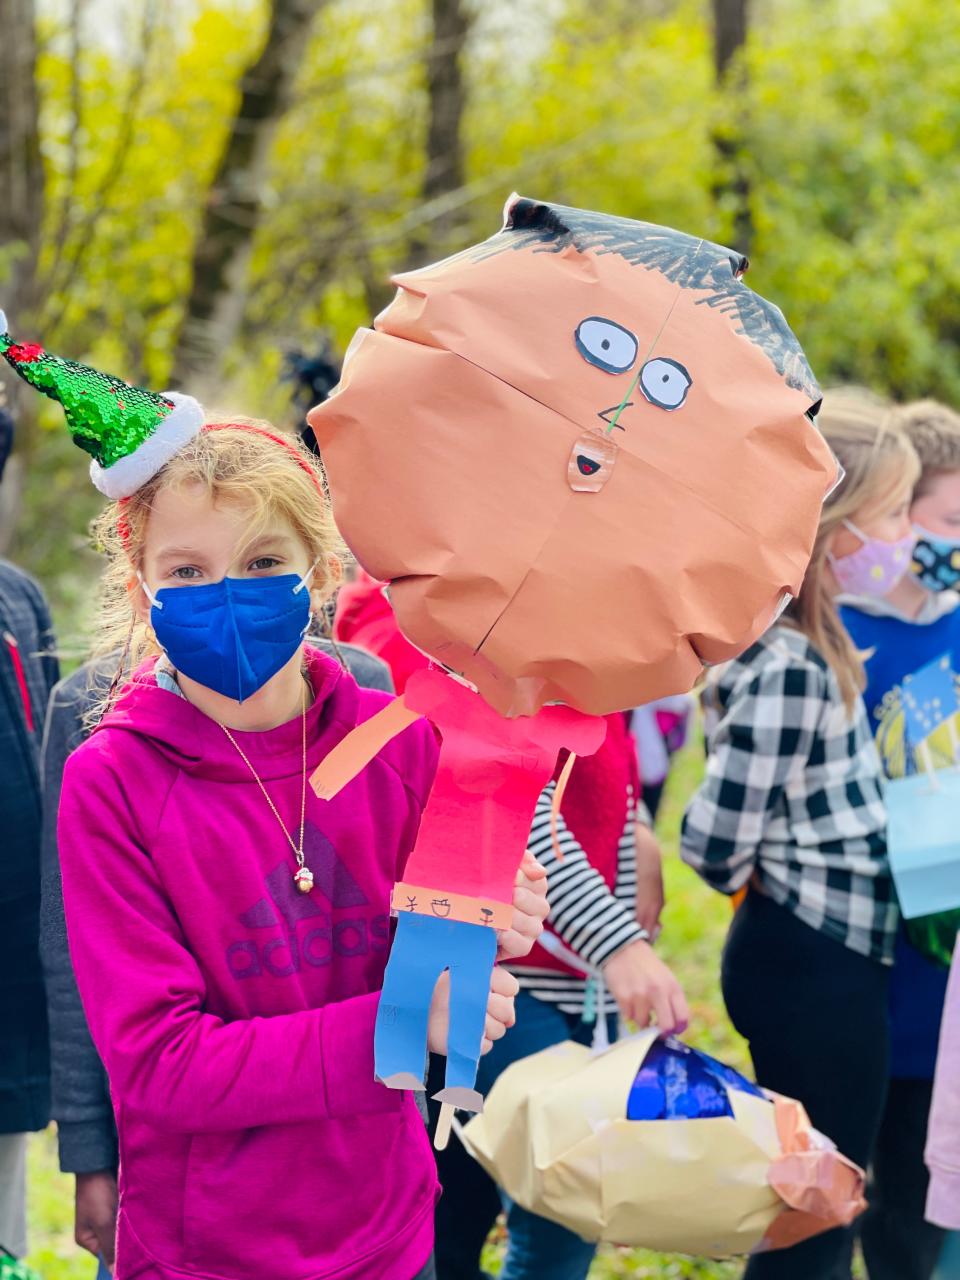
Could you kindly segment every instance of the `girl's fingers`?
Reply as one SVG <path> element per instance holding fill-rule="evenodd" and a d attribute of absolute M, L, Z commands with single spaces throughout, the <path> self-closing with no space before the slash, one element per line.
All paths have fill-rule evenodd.
<path fill-rule="evenodd" d="M 524 923 L 531 919 L 535 923 L 545 920 L 549 914 L 549 904 L 545 894 L 537 892 L 523 886 L 519 886 L 514 890 L 513 901 L 513 928 L 522 929 Z"/>
<path fill-rule="evenodd" d="M 495 1019 L 506 1026 L 512 1026 L 515 1021 L 515 1012 L 513 999 L 507 996 L 492 994 L 488 998 L 487 1011 L 487 1017 Z"/>
<path fill-rule="evenodd" d="M 651 1002 L 646 995 L 636 995 L 632 1001 L 631 1020 L 641 1029 L 646 1028 L 650 1022 L 652 1007 Z"/>
<path fill-rule="evenodd" d="M 675 1034 L 682 1034 L 690 1024 L 690 1011 L 683 989 L 678 986 L 672 996 L 671 1002 L 674 1014 Z"/>
<path fill-rule="evenodd" d="M 523 884 L 523 877 L 530 881 L 537 881 L 546 880 L 546 871 L 529 850 L 525 850 L 517 876 L 517 885 Z"/>
<path fill-rule="evenodd" d="M 513 974 L 500 966 L 496 966 L 492 969 L 490 984 L 490 992 L 513 998 L 517 995 L 520 989 L 518 980 Z"/>
<path fill-rule="evenodd" d="M 506 1034 L 507 1027 L 502 1022 L 488 1014 L 486 1019 L 485 1028 L 485 1038 L 492 1042 L 499 1040 Z"/>
<path fill-rule="evenodd" d="M 488 1037 L 484 1036 L 481 1045 L 481 1056 L 486 1055 L 493 1048 L 493 1042 Z"/>

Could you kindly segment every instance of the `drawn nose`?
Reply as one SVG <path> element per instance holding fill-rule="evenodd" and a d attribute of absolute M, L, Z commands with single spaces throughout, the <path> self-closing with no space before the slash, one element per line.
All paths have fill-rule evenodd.
<path fill-rule="evenodd" d="M 603 410 L 598 412 L 598 417 L 608 425 L 620 430 L 627 430 L 622 421 L 623 414 L 632 407 L 633 403 L 629 401 L 624 404 L 619 403 Z"/>

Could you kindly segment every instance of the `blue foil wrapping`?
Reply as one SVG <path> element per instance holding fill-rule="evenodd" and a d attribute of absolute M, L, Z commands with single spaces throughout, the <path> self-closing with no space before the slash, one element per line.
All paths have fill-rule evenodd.
<path fill-rule="evenodd" d="M 728 1094 L 730 1088 L 760 1097 L 764 1096 L 757 1086 L 730 1067 L 672 1038 L 656 1041 L 648 1052 L 631 1088 L 627 1105 L 627 1118 L 633 1120 L 662 1120 L 732 1116 L 733 1112 Z"/>

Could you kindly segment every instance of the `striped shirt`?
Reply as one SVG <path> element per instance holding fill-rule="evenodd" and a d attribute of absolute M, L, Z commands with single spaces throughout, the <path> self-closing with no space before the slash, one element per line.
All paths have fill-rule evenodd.
<path fill-rule="evenodd" d="M 886 853 L 886 818 L 879 761 L 861 698 L 848 713 L 833 670 L 798 629 L 783 624 L 773 627 L 741 657 L 712 673 L 713 723 L 708 717 L 708 761 L 705 779 L 687 807 L 681 839 L 681 857 L 715 889 L 733 894 L 755 875 L 762 891 L 805 923 L 859 953 L 891 964 L 899 915 Z"/>
<path fill-rule="evenodd" d="M 635 911 L 637 884 L 635 828 L 638 821 L 650 821 L 645 808 L 630 795 L 627 817 L 618 848 L 618 865 L 615 885 L 611 891 L 603 877 L 589 862 L 585 851 L 559 815 L 557 829 L 563 862 L 556 857 L 551 830 L 551 808 L 555 784 L 551 782 L 539 798 L 527 847 L 547 872 L 551 931 L 592 969 L 598 969 L 620 949 L 649 935 L 637 922 Z M 522 989 L 570 1014 L 582 1016 L 588 1003 L 586 978 L 561 971 L 517 965 L 511 968 Z M 618 1006 L 609 992 L 604 991 L 604 1013 L 615 1014 Z"/>

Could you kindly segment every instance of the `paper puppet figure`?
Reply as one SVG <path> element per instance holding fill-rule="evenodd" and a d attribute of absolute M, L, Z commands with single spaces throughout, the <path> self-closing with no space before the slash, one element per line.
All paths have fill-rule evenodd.
<path fill-rule="evenodd" d="M 831 1142 L 813 1130 L 800 1103 L 766 1093 L 731 1068 L 675 1040 L 661 1041 L 649 1030 L 598 1054 L 570 1041 L 514 1063 L 495 1083 L 483 1115 L 465 1126 L 463 1144 L 517 1203 L 576 1232 L 585 1239 L 707 1256 L 723 1256 L 784 1247 L 852 1220 L 865 1206 L 863 1172 L 835 1150 Z"/>
<path fill-rule="evenodd" d="M 494 952 L 470 933 L 506 923 L 513 876 L 522 856 L 537 793 L 551 776 L 559 746 L 584 754 L 571 735 L 599 744 L 603 724 L 589 719 L 690 688 L 704 664 L 734 655 L 761 633 L 803 578 L 823 498 L 836 476 L 836 464 L 812 421 L 821 396 L 798 344 L 779 311 L 742 284 L 746 260 L 726 248 L 664 228 L 512 197 L 500 233 L 455 257 L 398 278 L 398 297 L 350 346 L 338 390 L 308 415 L 325 463 L 338 524 L 365 571 L 389 584 L 390 599 L 405 637 L 442 668 L 407 687 L 403 701 L 343 743 L 314 775 L 317 794 L 330 795 L 415 714 L 428 714 L 443 738 L 437 781 L 394 907 L 400 916 L 377 1032 L 377 1074 L 400 1084 L 422 1083 L 423 1036 L 433 974 L 448 966 L 457 1004 L 459 1065 L 449 1064 L 445 1098 L 478 1105 L 459 1031 L 480 1025 L 480 968 Z"/>
<path fill-rule="evenodd" d="M 497 949 L 497 931 L 511 926 L 513 886 L 540 794 L 551 777 L 561 748 L 580 756 L 594 753 L 604 741 L 606 722 L 562 706 L 545 707 L 536 716 L 508 719 L 498 714 L 477 694 L 437 668 L 416 671 L 408 680 L 403 698 L 333 750 L 310 780 L 320 796 L 333 795 L 392 734 L 423 714 L 442 729 L 440 765 L 402 881 L 395 884 L 392 905 L 398 921 L 380 1003 L 375 1038 L 376 1076 L 391 1087 L 422 1089 L 429 1008 L 436 982 L 446 969 L 450 974 L 450 1023 L 445 1084 L 436 1098 L 464 1110 L 479 1110 L 483 1102 L 474 1085 L 484 1025 L 490 973 Z"/>

